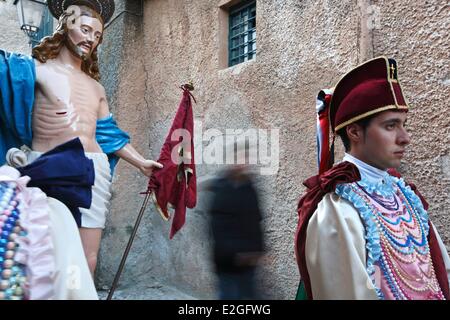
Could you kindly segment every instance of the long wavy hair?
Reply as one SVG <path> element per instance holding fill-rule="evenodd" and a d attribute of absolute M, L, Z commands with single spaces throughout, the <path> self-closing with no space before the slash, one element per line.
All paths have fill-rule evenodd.
<path fill-rule="evenodd" d="M 46 63 L 47 60 L 56 58 L 59 54 L 61 49 L 66 43 L 68 35 L 68 31 L 67 22 L 73 13 L 66 11 L 60 16 L 56 30 L 51 36 L 44 37 L 37 46 L 34 47 L 32 51 L 32 56 L 42 63 Z M 100 78 L 98 63 L 98 58 L 97 49 L 99 44 L 100 46 L 103 36 L 96 47 L 91 54 L 89 58 L 83 60 L 81 68 L 83 72 L 84 72 L 92 78 L 98 81 Z M 103 21 L 100 15 L 95 11 L 89 7 L 83 5 L 78 7 L 81 9 L 80 15 L 83 15 L 99 19 L 104 26 Z"/>

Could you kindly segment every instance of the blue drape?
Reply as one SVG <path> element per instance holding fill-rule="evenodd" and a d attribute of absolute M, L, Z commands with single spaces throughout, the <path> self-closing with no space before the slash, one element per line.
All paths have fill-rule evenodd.
<path fill-rule="evenodd" d="M 19 54 L 10 53 L 0 50 L 0 165 L 5 164 L 5 156 L 8 149 L 12 147 L 19 147 L 24 144 L 31 145 L 32 138 L 31 119 L 34 98 L 35 72 L 35 67 L 33 59 L 31 57 Z"/>
<path fill-rule="evenodd" d="M 113 153 L 123 148 L 126 144 L 130 142 L 130 136 L 125 132 L 118 127 L 116 122 L 111 114 L 108 117 L 97 120 L 96 139 L 103 151 L 103 152 L 107 154 L 111 170 L 111 175 L 113 177 L 114 169 L 119 159 L 120 158 Z"/>

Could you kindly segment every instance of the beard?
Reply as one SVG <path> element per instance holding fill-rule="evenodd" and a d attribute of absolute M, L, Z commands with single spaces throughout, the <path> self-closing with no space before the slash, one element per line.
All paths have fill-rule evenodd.
<path fill-rule="evenodd" d="M 81 43 L 77 44 L 76 44 L 71 40 L 69 36 L 66 36 L 65 39 L 65 44 L 66 46 L 72 54 L 81 59 L 84 61 L 88 60 L 91 56 L 93 50 L 92 49 L 87 53 L 83 52 L 80 48 Z"/>

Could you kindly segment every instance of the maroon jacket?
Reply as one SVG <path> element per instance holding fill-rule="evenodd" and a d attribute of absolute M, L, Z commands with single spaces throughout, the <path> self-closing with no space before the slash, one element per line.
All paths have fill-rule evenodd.
<path fill-rule="evenodd" d="M 309 220 L 317 208 L 318 204 L 327 193 L 332 192 L 336 189 L 337 184 L 357 182 L 361 179 L 359 171 L 356 166 L 351 163 L 345 161 L 333 167 L 321 175 L 317 175 L 305 180 L 303 184 L 307 187 L 307 192 L 300 200 L 298 206 L 298 215 L 299 219 L 295 239 L 295 245 L 296 257 L 302 281 L 303 280 L 308 298 L 313 299 L 309 274 L 307 269 L 305 253 L 306 235 Z M 433 229 L 430 224 L 428 239 L 431 255 L 437 278 L 445 298 L 449 300 L 449 288 L 448 279 L 444 263 L 436 236 Z M 409 184 L 411 188 L 420 198 L 426 210 L 428 209 L 428 204 L 418 191 L 414 184 Z M 389 173 L 400 178 L 400 175 L 394 170 L 390 170 Z"/>
<path fill-rule="evenodd" d="M 185 222 L 186 208 L 194 208 L 196 204 L 196 173 L 194 157 L 193 133 L 194 133 L 193 115 L 190 90 L 183 88 L 183 96 L 178 108 L 177 112 L 165 141 L 162 147 L 158 161 L 165 166 L 161 169 L 155 170 L 149 181 L 148 192 L 153 192 L 156 199 L 156 204 L 159 208 L 160 212 L 167 221 L 170 217 L 168 210 L 168 205 L 174 206 L 175 210 L 169 237 L 172 239 L 176 232 L 181 229 Z"/>

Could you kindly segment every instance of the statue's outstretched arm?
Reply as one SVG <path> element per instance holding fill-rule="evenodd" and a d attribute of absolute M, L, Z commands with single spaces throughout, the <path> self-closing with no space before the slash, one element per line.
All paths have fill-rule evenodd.
<path fill-rule="evenodd" d="M 145 176 L 150 177 L 154 168 L 162 168 L 161 164 L 155 161 L 146 159 L 128 142 L 124 147 L 119 150 L 115 151 L 114 154 L 123 159 L 137 168 L 142 172 Z M 108 117 L 110 114 L 105 92 L 102 86 L 102 97 L 100 103 L 100 107 L 98 117 L 100 119 Z"/>

